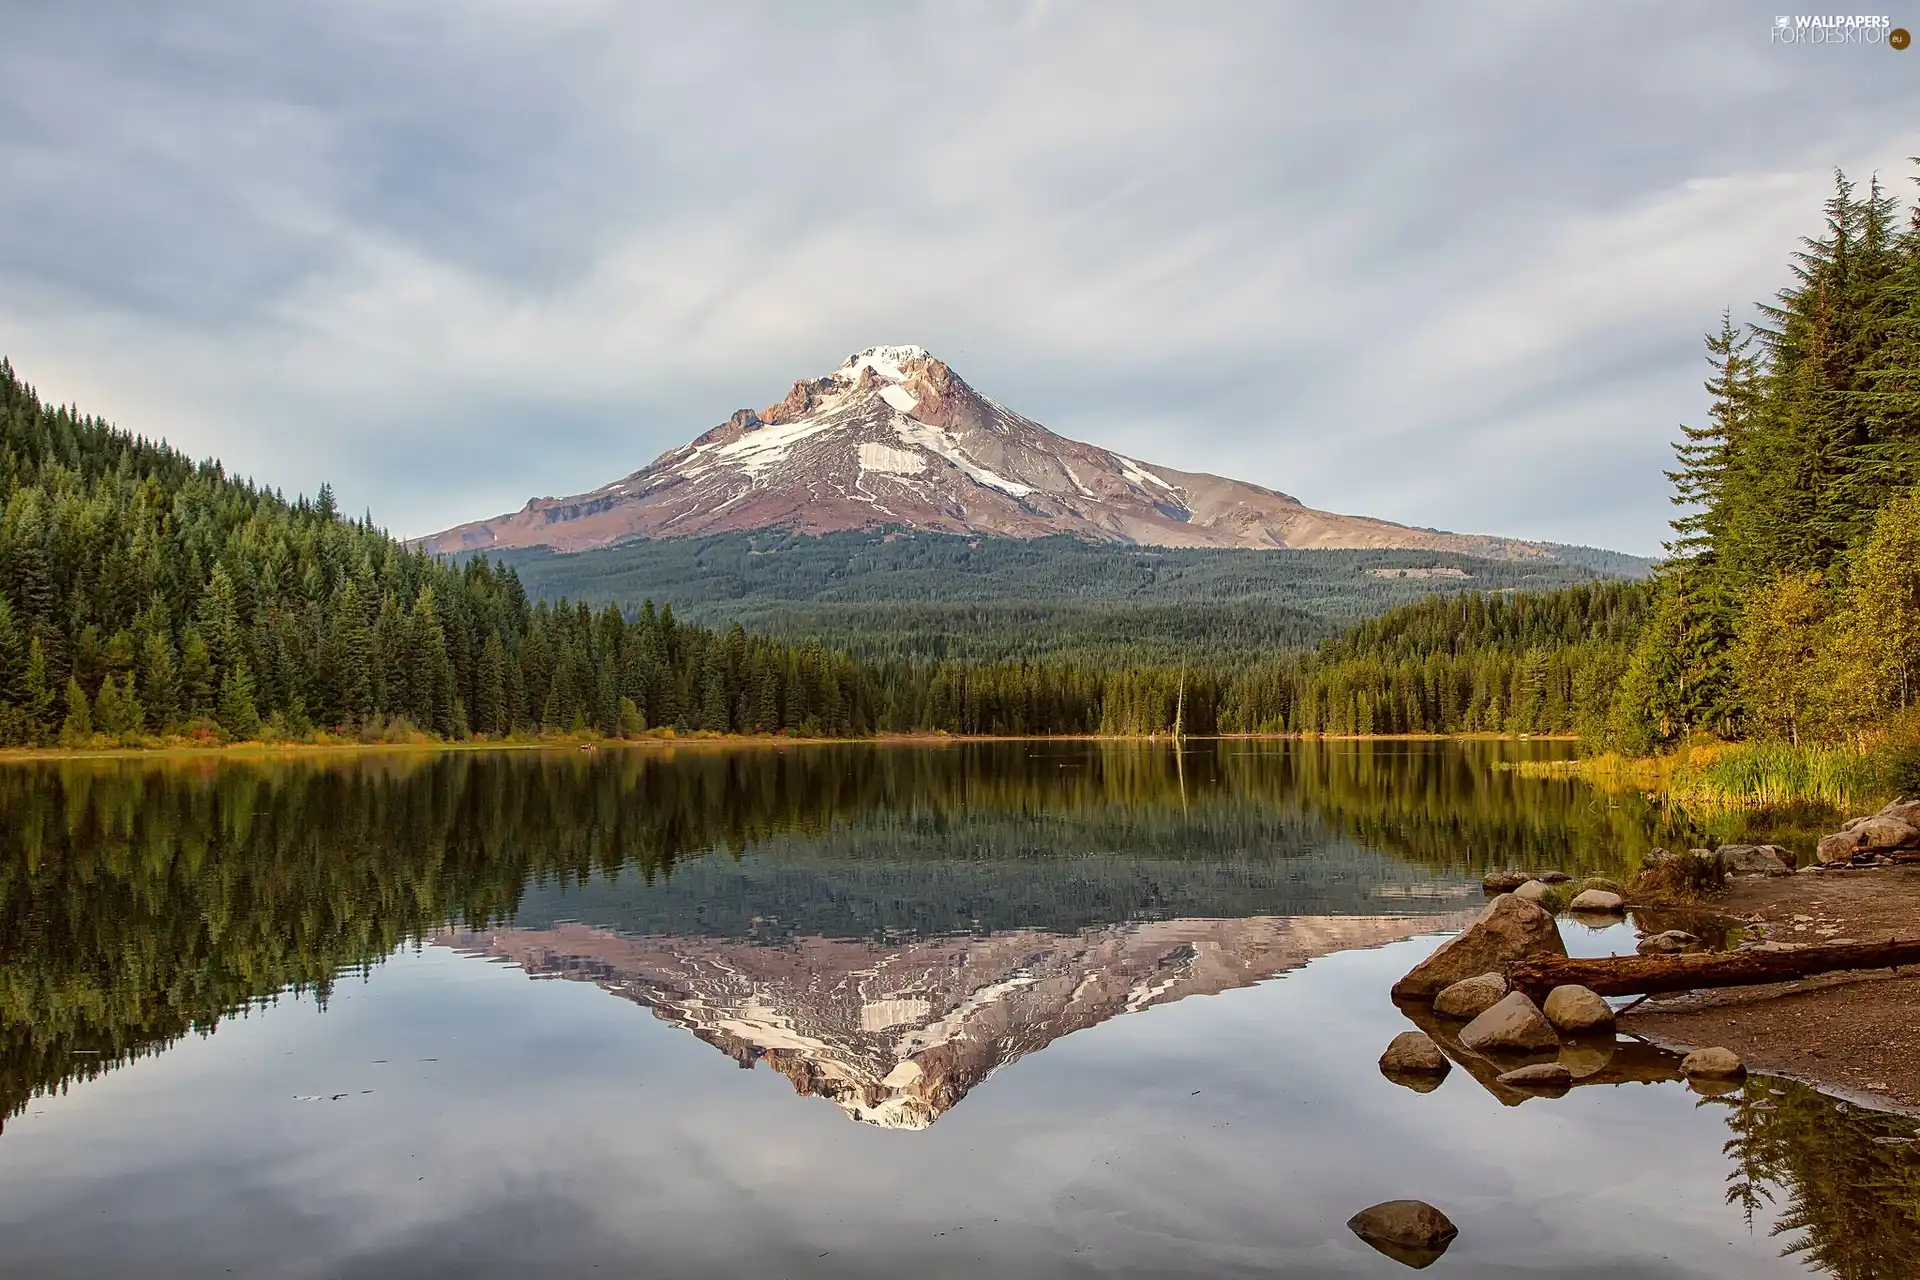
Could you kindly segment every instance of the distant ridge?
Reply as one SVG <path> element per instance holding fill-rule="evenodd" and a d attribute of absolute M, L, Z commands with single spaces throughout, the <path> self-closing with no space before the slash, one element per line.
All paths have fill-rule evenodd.
<path fill-rule="evenodd" d="M 1063 534 L 1094 541 L 1163 547 L 1405 549 L 1509 559 L 1554 559 L 1548 544 L 1485 535 L 1452 533 L 1315 510 L 1284 493 L 1228 478 L 1167 468 L 1067 439 L 979 394 L 945 363 L 918 346 L 879 346 L 855 354 L 831 374 L 795 382 L 783 401 L 761 410 L 739 409 L 728 421 L 617 481 L 573 498 L 535 498 L 517 512 L 454 527 L 421 540 L 427 551 L 441 553 L 539 547 L 576 552 L 636 539 L 773 529 L 813 534 L 879 528 L 1032 538 Z"/>

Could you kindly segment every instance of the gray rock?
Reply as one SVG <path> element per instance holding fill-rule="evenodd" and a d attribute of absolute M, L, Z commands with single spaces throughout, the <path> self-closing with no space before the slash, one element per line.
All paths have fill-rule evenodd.
<path fill-rule="evenodd" d="M 1542 1009 L 1545 1018 L 1555 1029 L 1570 1035 L 1590 1034 L 1612 1030 L 1615 1022 L 1614 1011 L 1601 996 L 1584 986 L 1561 985 L 1549 992 Z"/>
<path fill-rule="evenodd" d="M 1512 894 L 1504 894 L 1492 900 L 1473 924 L 1443 945 L 1396 983 L 1391 993 L 1397 998 L 1430 998 L 1455 982 L 1490 972 L 1502 971 L 1513 962 L 1539 956 L 1565 956 L 1566 951 L 1551 913 Z"/>
<path fill-rule="evenodd" d="M 1915 827 L 1920 827 L 1920 801 L 1911 801 L 1903 799 L 1897 799 L 1884 806 L 1875 816 L 1891 817 Z"/>
<path fill-rule="evenodd" d="M 1361 1211 L 1348 1221 L 1348 1226 L 1359 1238 L 1378 1251 L 1412 1268 L 1424 1268 L 1439 1258 L 1458 1234 L 1458 1228 L 1437 1208 L 1419 1200 L 1396 1200 L 1375 1205 Z"/>
<path fill-rule="evenodd" d="M 1599 889 L 1586 889 L 1575 896 L 1569 906 L 1571 911 L 1604 914 L 1620 913 L 1624 911 L 1624 900 L 1619 894 Z"/>
<path fill-rule="evenodd" d="M 1693 951 L 1700 947 L 1701 941 L 1697 936 L 1682 930 L 1668 930 L 1641 939 L 1636 948 L 1639 954 L 1676 954 Z"/>
<path fill-rule="evenodd" d="M 1557 1050 L 1559 1043 L 1558 1036 L 1543 1014 L 1523 992 L 1514 991 L 1476 1017 L 1463 1028 L 1460 1034 L 1461 1044 L 1480 1053 L 1533 1053 Z"/>
<path fill-rule="evenodd" d="M 1538 872 L 1533 878 L 1549 885 L 1568 883 L 1572 878 L 1569 874 L 1556 870 Z"/>
<path fill-rule="evenodd" d="M 1455 983 L 1445 988 L 1435 997 L 1433 1007 L 1435 1013 L 1443 1016 L 1462 1019 L 1472 1019 L 1494 1005 L 1509 992 L 1510 988 L 1504 976 L 1498 973 L 1487 973 Z"/>
<path fill-rule="evenodd" d="M 1422 1031 L 1410 1030 L 1399 1033 L 1389 1045 L 1378 1061 L 1382 1072 L 1391 1075 L 1424 1075 L 1445 1076 L 1451 1069 L 1452 1064 L 1434 1041 Z"/>
<path fill-rule="evenodd" d="M 1877 851 L 1900 850 L 1920 847 L 1920 828 L 1902 819 L 1883 812 L 1872 817 L 1850 834 L 1860 838 L 1860 847 Z"/>
<path fill-rule="evenodd" d="M 1558 898 L 1559 892 L 1555 886 L 1538 879 L 1527 882 L 1514 891 L 1514 895 L 1525 901 L 1544 906 Z"/>
<path fill-rule="evenodd" d="M 1697 1050 L 1685 1056 L 1680 1065 L 1681 1073 L 1691 1079 L 1724 1080 L 1737 1080 L 1745 1076 L 1746 1070 L 1742 1060 L 1730 1050 L 1720 1047 L 1711 1047 Z"/>
<path fill-rule="evenodd" d="M 1781 847 L 1769 845 L 1722 845 L 1712 855 L 1729 874 L 1740 876 L 1756 875 L 1781 876 L 1793 874 L 1792 856 Z"/>
<path fill-rule="evenodd" d="M 1864 845 L 1864 837 L 1859 827 L 1849 831 L 1831 834 L 1821 838 L 1817 847 L 1817 856 L 1822 863 L 1844 862 L 1850 859 L 1855 851 Z"/>
<path fill-rule="evenodd" d="M 1525 1066 L 1497 1075 L 1497 1082 L 1511 1087 L 1543 1092 L 1565 1092 L 1570 1088 L 1573 1076 L 1568 1066 L 1558 1061 Z"/>
<path fill-rule="evenodd" d="M 1483 888 L 1490 892 L 1510 892 L 1533 878 L 1528 872 L 1513 870 L 1495 870 L 1487 873 L 1483 878 Z"/>

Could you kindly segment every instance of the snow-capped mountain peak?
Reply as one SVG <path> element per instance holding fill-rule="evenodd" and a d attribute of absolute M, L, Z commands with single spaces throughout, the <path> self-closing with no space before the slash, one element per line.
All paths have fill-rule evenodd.
<path fill-rule="evenodd" d="M 1288 495 L 1230 479 L 1156 466 L 1059 435 L 979 394 L 947 364 L 920 345 L 870 346 L 825 376 L 796 381 L 782 400 L 762 410 L 739 409 L 727 421 L 620 480 L 576 497 L 535 499 L 519 512 L 446 531 L 423 541 L 431 552 L 543 545 L 570 552 L 629 539 L 776 527 L 806 532 L 885 527 L 1026 537 L 1065 533 L 1098 540 L 1172 546 L 1313 547 L 1408 547 L 1498 555 L 1539 554 L 1529 543 L 1436 532 L 1311 510 Z"/>

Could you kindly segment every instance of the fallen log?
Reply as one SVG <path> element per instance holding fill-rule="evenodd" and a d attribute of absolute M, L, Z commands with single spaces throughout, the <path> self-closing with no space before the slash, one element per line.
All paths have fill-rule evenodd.
<path fill-rule="evenodd" d="M 1920 939 L 1816 945 L 1789 951 L 1752 951 L 1569 959 L 1555 956 L 1519 961 L 1507 968 L 1508 981 L 1537 1000 L 1556 985 L 1582 985 L 1602 995 L 1634 995 L 1781 982 L 1834 971 L 1882 969 L 1920 963 Z"/>

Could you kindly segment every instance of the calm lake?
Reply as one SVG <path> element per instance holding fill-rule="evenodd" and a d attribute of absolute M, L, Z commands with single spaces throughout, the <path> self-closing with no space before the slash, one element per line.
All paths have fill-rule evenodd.
<path fill-rule="evenodd" d="M 1649 847 L 1693 840 L 1643 805 L 1494 767 L 1555 744 L 1189 742 L 1185 745 L 989 743 L 373 755 L 276 763 L 111 761 L 0 768 L 0 1270 L 6 1277 L 1050 1276 L 1392 1276 L 1407 1270 L 1348 1231 L 1347 1218 L 1379 1200 L 1420 1197 L 1448 1213 L 1460 1235 L 1430 1273 L 1474 1277 L 1920 1276 L 1920 1121 L 1855 1110 L 1796 1084 L 1757 1078 L 1716 1099 L 1661 1078 L 1657 1053 L 1625 1039 L 1562 1099 L 1501 1097 L 1459 1067 L 1429 1094 L 1384 1079 L 1375 1059 L 1408 1021 L 1387 988 L 1481 906 L 1480 872 L 1510 865 L 1619 876 Z M 1562 925 L 1576 955 L 1633 950 L 1634 928 Z"/>

